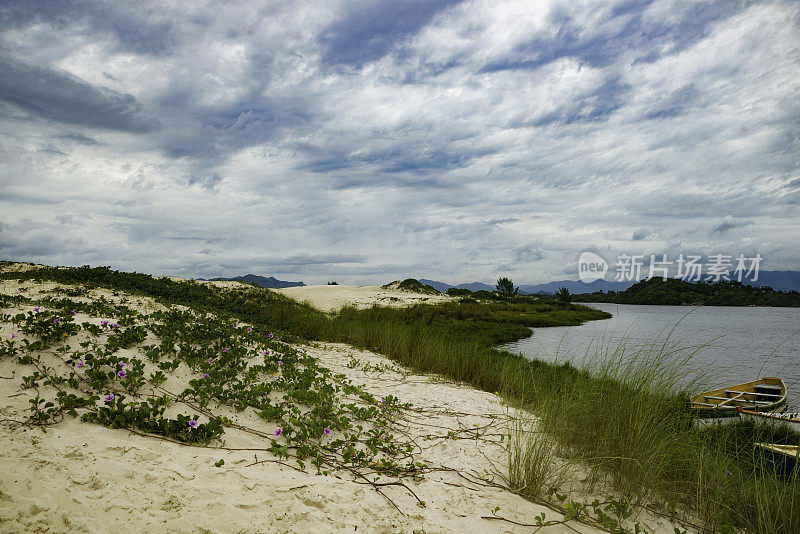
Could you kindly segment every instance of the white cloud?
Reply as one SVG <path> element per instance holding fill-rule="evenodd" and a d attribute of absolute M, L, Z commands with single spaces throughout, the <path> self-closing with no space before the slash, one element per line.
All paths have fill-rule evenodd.
<path fill-rule="evenodd" d="M 346 3 L 310 2 L 276 5 L 241 2 L 213 8 L 194 2 L 177 5 L 134 3 L 91 14 L 91 6 L 30 14 L 25 3 L 6 8 L 11 15 L 0 29 L 5 64 L 82 90 L 45 106 L 42 89 L 32 82 L 1 102 L 0 255 L 45 262 L 105 264 L 151 272 L 209 276 L 253 273 L 324 282 L 330 279 L 367 283 L 413 275 L 456 282 L 497 279 L 499 269 L 523 283 L 563 277 L 582 250 L 595 249 L 610 258 L 620 253 L 664 254 L 696 247 L 696 253 L 763 253 L 767 268 L 798 268 L 798 156 L 797 5 L 787 2 L 763 2 L 740 8 L 724 1 L 690 5 L 662 0 L 643 6 L 628 3 L 490 2 L 476 1 L 427 3 L 424 13 L 377 1 L 365 19 Z M 159 121 L 161 130 L 142 128 L 146 117 Z"/>

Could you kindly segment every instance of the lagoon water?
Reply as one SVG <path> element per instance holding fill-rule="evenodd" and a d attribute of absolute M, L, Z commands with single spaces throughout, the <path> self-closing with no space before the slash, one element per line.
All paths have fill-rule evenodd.
<path fill-rule="evenodd" d="M 532 337 L 504 345 L 500 348 L 532 358 L 562 362 L 570 359 L 577 367 L 598 357 L 595 347 L 601 346 L 614 348 L 624 341 L 627 352 L 639 346 L 649 346 L 669 335 L 669 343 L 690 351 L 703 345 L 691 359 L 691 363 L 705 369 L 703 380 L 709 384 L 724 386 L 768 376 L 782 377 L 789 391 L 788 403 L 791 409 L 800 410 L 800 308 L 651 306 L 602 303 L 592 303 L 587 305 L 611 313 L 614 317 L 607 320 L 591 321 L 580 326 L 568 327 L 534 328 Z"/>

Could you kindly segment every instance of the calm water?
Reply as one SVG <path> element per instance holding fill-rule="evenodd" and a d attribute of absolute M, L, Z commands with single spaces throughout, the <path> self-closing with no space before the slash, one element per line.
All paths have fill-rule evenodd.
<path fill-rule="evenodd" d="M 615 347 L 624 339 L 627 351 L 639 345 L 651 345 L 654 340 L 663 340 L 675 325 L 669 341 L 681 347 L 698 347 L 707 343 L 692 359 L 692 363 L 712 369 L 703 376 L 707 382 L 723 386 L 752 380 L 765 376 L 782 377 L 789 391 L 789 406 L 800 411 L 800 308 L 706 307 L 623 305 L 593 302 L 590 306 L 613 314 L 613 319 L 594 321 L 574 327 L 534 328 L 532 337 L 505 345 L 501 348 L 533 358 L 562 362 L 569 359 L 578 367 L 595 352 L 587 348 L 599 345 Z"/>

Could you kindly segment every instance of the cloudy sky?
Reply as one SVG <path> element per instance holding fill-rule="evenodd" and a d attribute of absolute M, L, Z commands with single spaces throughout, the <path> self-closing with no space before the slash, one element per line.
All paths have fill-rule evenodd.
<path fill-rule="evenodd" d="M 800 5 L 795 1 L 591 1 L 418 0 L 259 2 L 96 2 L 20 0 L 0 3 L 0 257 L 56 265 L 102 265 L 157 274 L 209 277 L 251 273 L 309 282 L 376 283 L 413 275 L 455 283 L 510 276 L 520 284 L 576 277 L 576 261 L 581 251 L 596 251 L 612 263 L 619 254 L 762 254 L 762 269 L 800 269 Z"/>

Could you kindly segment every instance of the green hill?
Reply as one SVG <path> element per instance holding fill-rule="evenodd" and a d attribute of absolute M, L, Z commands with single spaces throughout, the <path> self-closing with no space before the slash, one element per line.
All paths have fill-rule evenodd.
<path fill-rule="evenodd" d="M 743 306 L 800 306 L 800 294 L 796 291 L 776 291 L 769 287 L 755 287 L 732 281 L 720 281 L 713 283 L 698 282 L 692 283 L 677 279 L 668 279 L 655 278 L 638 282 L 626 290 L 617 292 L 612 291 L 577 294 L 572 297 L 575 302 L 604 302 L 626 304 L 671 305 Z"/>

